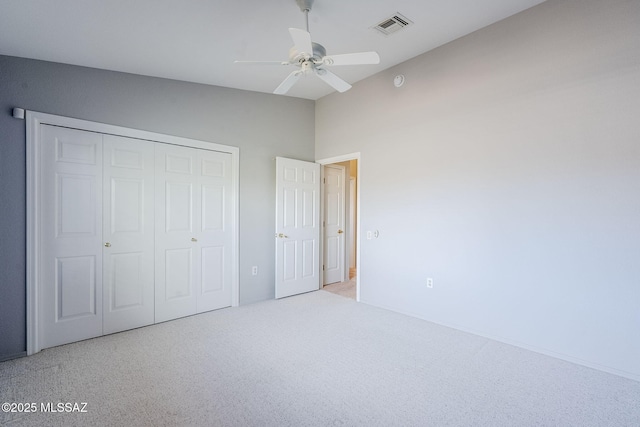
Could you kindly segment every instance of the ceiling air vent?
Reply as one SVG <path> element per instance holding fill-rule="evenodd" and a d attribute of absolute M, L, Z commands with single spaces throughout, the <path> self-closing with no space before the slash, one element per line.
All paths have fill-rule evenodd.
<path fill-rule="evenodd" d="M 413 23 L 411 21 L 399 13 L 397 13 L 389 18 L 384 20 L 375 26 L 373 27 L 387 36 L 398 31 Z"/>

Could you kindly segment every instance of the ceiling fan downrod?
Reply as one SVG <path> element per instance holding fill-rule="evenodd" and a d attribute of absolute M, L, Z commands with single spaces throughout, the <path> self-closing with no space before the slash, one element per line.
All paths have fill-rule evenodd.
<path fill-rule="evenodd" d="M 296 0 L 296 2 L 301 10 L 304 14 L 305 15 L 306 27 L 306 31 L 309 32 L 309 21 L 308 16 L 310 11 L 311 11 L 314 0 Z"/>

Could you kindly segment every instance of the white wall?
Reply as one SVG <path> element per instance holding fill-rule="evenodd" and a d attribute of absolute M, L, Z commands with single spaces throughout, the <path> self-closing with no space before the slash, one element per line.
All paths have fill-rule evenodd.
<path fill-rule="evenodd" d="M 545 3 L 360 82 L 350 92 L 323 97 L 316 104 L 316 159 L 361 151 L 361 230 L 380 230 L 380 238 L 361 242 L 361 301 L 572 360 L 640 380 L 640 1 L 550 0 Z M 404 73 L 407 84 L 396 90 L 392 77 Z M 434 289 L 425 286 L 427 276 L 435 279 Z"/>

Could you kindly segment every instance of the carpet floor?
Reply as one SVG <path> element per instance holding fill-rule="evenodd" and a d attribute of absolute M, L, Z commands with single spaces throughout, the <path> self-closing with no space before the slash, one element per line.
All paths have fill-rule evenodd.
<path fill-rule="evenodd" d="M 0 402 L 35 403 L 36 413 L 0 412 L 0 424 L 26 426 L 576 426 L 640 426 L 640 382 L 634 381 L 364 304 L 327 292 L 312 293 L 217 311 L 49 349 L 32 356 L 0 363 Z M 42 403 L 55 406 L 59 403 L 86 403 L 85 413 L 42 412 Z"/>

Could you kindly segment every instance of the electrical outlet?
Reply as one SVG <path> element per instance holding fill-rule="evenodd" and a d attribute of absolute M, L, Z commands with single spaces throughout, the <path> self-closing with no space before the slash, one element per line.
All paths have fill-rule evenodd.
<path fill-rule="evenodd" d="M 253 266 L 252 269 L 252 274 L 253 276 L 257 276 L 258 274 L 258 266 Z"/>
<path fill-rule="evenodd" d="M 427 287 L 429 288 L 433 288 L 433 278 L 427 278 Z"/>

